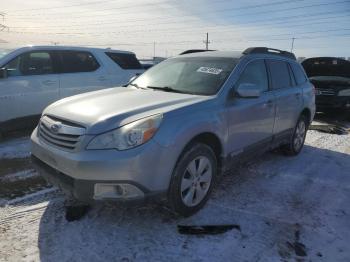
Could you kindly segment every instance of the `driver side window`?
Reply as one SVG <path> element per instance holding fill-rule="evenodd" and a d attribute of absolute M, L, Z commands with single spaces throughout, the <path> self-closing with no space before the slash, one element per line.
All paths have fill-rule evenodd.
<path fill-rule="evenodd" d="M 20 70 L 20 66 L 21 56 L 19 56 L 17 57 L 8 63 L 5 67 L 6 71 L 7 71 L 7 75 L 8 77 L 21 76 L 22 74 Z"/>
<path fill-rule="evenodd" d="M 241 84 L 252 84 L 257 86 L 261 88 L 261 92 L 267 91 L 268 89 L 268 80 L 266 67 L 264 61 L 265 60 L 257 60 L 252 62 L 251 62 L 247 65 L 236 84 L 236 88 L 237 87 Z"/>
<path fill-rule="evenodd" d="M 8 77 L 22 76 L 33 75 L 40 75 L 49 74 L 53 73 L 53 64 L 51 56 L 48 52 L 34 51 L 36 52 L 25 53 L 16 57 L 5 66 L 7 73 Z"/>

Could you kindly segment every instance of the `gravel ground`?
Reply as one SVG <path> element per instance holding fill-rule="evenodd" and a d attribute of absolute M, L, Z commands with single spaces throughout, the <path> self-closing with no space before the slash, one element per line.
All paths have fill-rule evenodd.
<path fill-rule="evenodd" d="M 143 207 L 128 207 L 109 204 L 96 204 L 80 221 L 66 222 L 62 195 L 54 188 L 50 188 L 31 167 L 28 161 L 28 137 L 19 138 L 0 144 L 0 223 L 0 261 L 167 261 L 343 261 L 350 261 L 350 135 L 334 135 L 309 130 L 306 141 L 306 145 L 298 157 L 287 157 L 274 153 L 269 153 L 239 167 L 222 177 L 205 208 L 195 215 L 185 219 L 175 217 L 162 207 L 150 205 Z M 227 225 L 233 225 L 232 230 L 216 235 L 183 235 L 178 232 L 177 225 Z"/>

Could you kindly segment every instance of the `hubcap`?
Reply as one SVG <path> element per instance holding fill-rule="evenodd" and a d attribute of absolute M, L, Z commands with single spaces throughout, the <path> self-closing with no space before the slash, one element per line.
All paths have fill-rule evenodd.
<path fill-rule="evenodd" d="M 306 132 L 306 127 L 304 121 L 300 121 L 297 126 L 295 133 L 294 140 L 294 148 L 298 151 L 299 151 L 303 144 Z"/>
<path fill-rule="evenodd" d="M 211 163 L 207 157 L 203 156 L 199 156 L 190 162 L 187 167 L 183 175 L 181 183 L 181 196 L 182 200 L 185 205 L 190 207 L 198 205 L 206 196 L 210 186 L 212 178 L 212 167 Z"/>

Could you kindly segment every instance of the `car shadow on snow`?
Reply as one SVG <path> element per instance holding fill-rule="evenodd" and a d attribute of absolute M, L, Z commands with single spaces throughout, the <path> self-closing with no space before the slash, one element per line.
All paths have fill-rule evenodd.
<path fill-rule="evenodd" d="M 340 260 L 350 254 L 345 245 L 334 239 L 341 239 L 342 234 L 350 234 L 350 208 L 347 204 L 350 200 L 349 188 L 350 180 L 346 170 L 350 170 L 350 155 L 325 149 L 306 146 L 298 157 L 290 158 L 271 153 L 265 154 L 253 163 L 247 163 L 232 171 L 235 175 L 226 175 L 221 178 L 209 202 L 199 213 L 187 219 L 176 217 L 166 209 L 157 205 L 129 207 L 113 204 L 95 204 L 85 217 L 77 221 L 69 222 L 65 219 L 65 210 L 62 198 L 57 198 L 49 203 L 41 218 L 39 229 L 38 242 L 41 261 L 163 261 L 177 261 L 181 259 L 188 261 L 226 261 L 255 260 L 259 257 L 268 260 L 273 257 L 280 259 L 290 259 L 305 256 L 309 259 L 318 260 L 321 253 L 325 261 Z M 233 230 L 217 235 L 181 235 L 177 229 L 178 224 L 185 225 L 219 225 L 230 224 L 239 226 L 239 230 Z M 332 245 L 326 244 L 332 240 Z"/>

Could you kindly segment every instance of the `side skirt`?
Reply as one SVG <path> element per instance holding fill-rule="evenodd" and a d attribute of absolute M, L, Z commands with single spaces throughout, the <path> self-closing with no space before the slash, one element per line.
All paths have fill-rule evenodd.
<path fill-rule="evenodd" d="M 243 149 L 239 151 L 232 152 L 226 157 L 222 158 L 222 172 L 226 172 L 229 171 L 239 164 L 246 162 L 254 158 L 274 149 L 278 148 L 283 145 L 289 143 L 293 133 L 293 129 L 290 129 L 274 135 L 269 138 L 263 140 L 252 145 L 248 146 Z"/>

